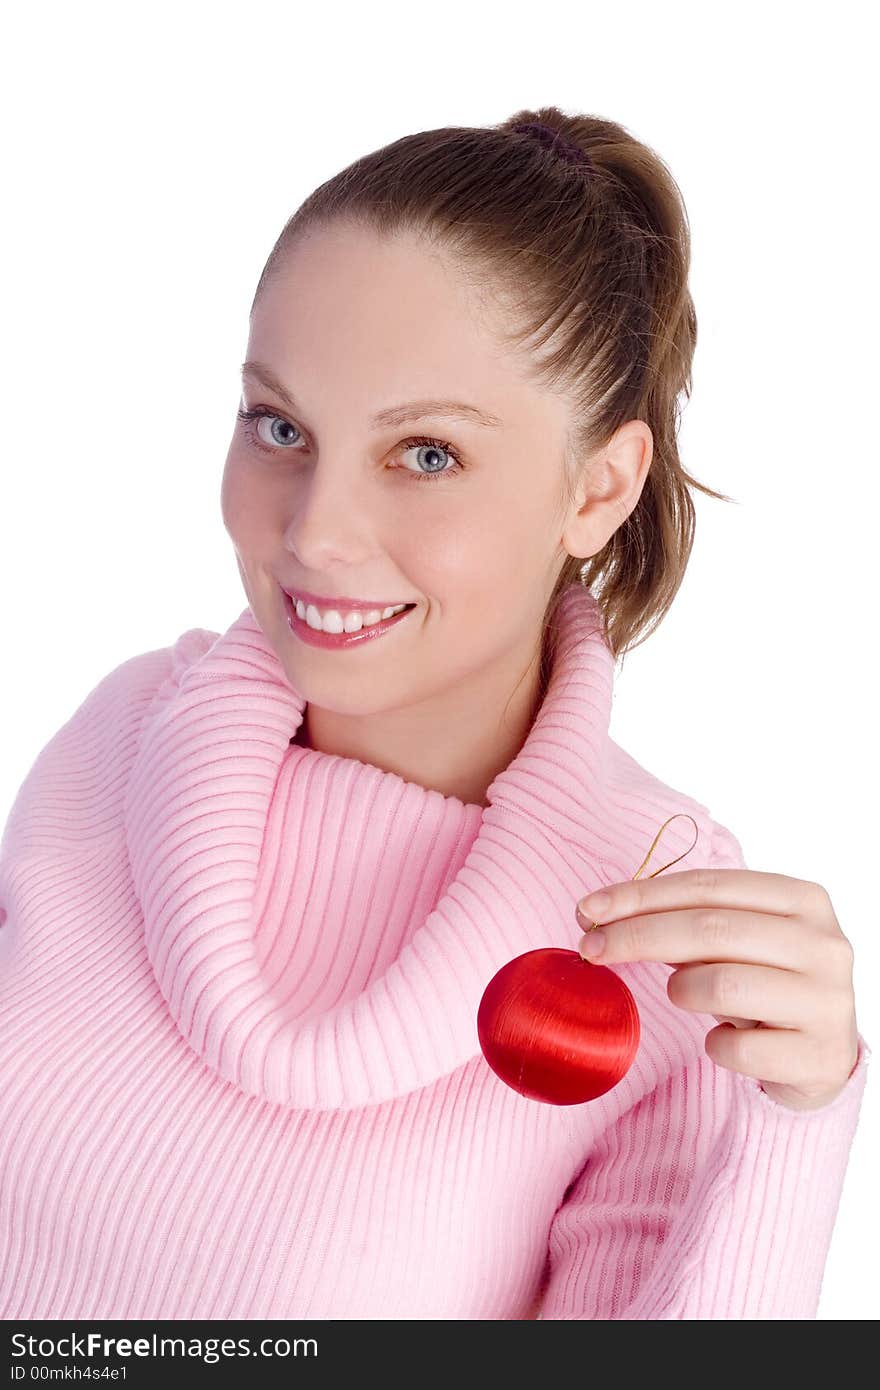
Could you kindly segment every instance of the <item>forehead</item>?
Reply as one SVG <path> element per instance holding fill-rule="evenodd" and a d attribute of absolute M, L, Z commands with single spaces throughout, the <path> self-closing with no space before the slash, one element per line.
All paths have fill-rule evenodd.
<path fill-rule="evenodd" d="M 403 234 L 381 238 L 369 229 L 342 224 L 315 230 L 294 244 L 263 287 L 252 317 L 247 356 L 266 363 L 299 401 L 331 403 L 344 388 L 347 408 L 366 417 L 393 402 L 440 395 L 470 402 L 501 418 L 508 427 L 536 411 L 545 413 L 547 425 L 563 426 L 568 414 L 558 397 L 546 395 L 529 378 L 526 363 L 517 359 L 496 329 L 500 306 L 425 239 Z"/>

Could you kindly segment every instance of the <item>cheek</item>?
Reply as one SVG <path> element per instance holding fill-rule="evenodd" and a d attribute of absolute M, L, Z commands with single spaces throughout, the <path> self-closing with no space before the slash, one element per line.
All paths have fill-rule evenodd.
<path fill-rule="evenodd" d="M 241 489 L 240 470 L 236 464 L 232 450 L 227 456 L 221 482 L 220 496 L 221 514 L 224 526 L 232 537 L 236 532 L 240 508 L 240 493 Z"/>
<path fill-rule="evenodd" d="M 515 573 L 522 559 L 523 535 L 516 528 L 516 519 L 499 513 L 495 508 L 488 510 L 462 506 L 431 509 L 427 504 L 417 518 L 397 530 L 392 546 L 402 569 L 414 576 L 418 575 L 420 584 L 426 592 L 446 593 L 451 599 L 453 591 L 460 589 L 468 596 L 481 588 L 489 590 Z M 428 490 L 434 485 L 429 484 L 419 485 Z"/>
<path fill-rule="evenodd" d="M 265 521 L 263 517 L 262 495 L 254 480 L 253 473 L 230 451 L 225 464 L 220 493 L 221 516 L 225 527 L 232 540 L 246 546 L 250 539 L 265 535 Z"/>

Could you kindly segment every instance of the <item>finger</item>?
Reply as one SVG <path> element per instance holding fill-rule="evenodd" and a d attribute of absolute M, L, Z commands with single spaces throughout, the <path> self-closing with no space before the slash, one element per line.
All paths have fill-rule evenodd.
<path fill-rule="evenodd" d="M 768 1083 L 820 1089 L 834 1081 L 834 1076 L 821 1059 L 821 1050 L 813 1047 L 805 1035 L 796 1030 L 778 1030 L 761 1026 L 751 1030 L 739 1030 L 724 1024 L 709 1031 L 704 1040 L 705 1053 L 720 1066 Z"/>
<path fill-rule="evenodd" d="M 732 1016 L 740 1020 L 752 1020 L 763 1025 L 791 1030 L 809 1030 L 820 1021 L 822 1006 L 816 995 L 816 986 L 804 976 L 771 967 L 725 963 L 687 965 L 672 972 L 666 983 L 668 997 L 676 1006 L 698 1013 L 711 1014 L 720 1022 Z"/>
<path fill-rule="evenodd" d="M 785 917 L 801 914 L 812 903 L 828 899 L 825 890 L 818 884 L 784 875 L 751 870 L 699 868 L 651 878 L 633 880 L 611 885 L 585 897 L 578 905 L 578 913 L 585 927 L 615 921 L 647 912 L 683 909 L 708 903 L 732 909 L 759 910 L 767 914 Z"/>
<path fill-rule="evenodd" d="M 579 942 L 579 952 L 602 964 L 642 960 L 658 960 L 670 965 L 692 962 L 719 963 L 728 961 L 771 966 L 781 969 L 807 973 L 809 951 L 815 935 L 801 919 L 713 907 L 702 907 L 685 911 L 655 912 L 608 923 L 598 932 L 586 931 Z M 605 941 L 598 956 L 592 953 L 597 941 Z"/>

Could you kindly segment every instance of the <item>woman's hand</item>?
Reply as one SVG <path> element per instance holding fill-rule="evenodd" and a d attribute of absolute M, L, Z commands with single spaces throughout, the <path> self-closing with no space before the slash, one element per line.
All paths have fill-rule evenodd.
<path fill-rule="evenodd" d="M 838 922 L 828 894 L 819 884 L 782 875 L 748 870 L 703 868 L 614 884 L 583 899 L 575 912 L 584 932 L 578 947 L 581 956 L 602 964 L 655 959 L 677 967 L 667 981 L 668 996 L 677 1007 L 714 1015 L 721 1026 L 706 1033 L 706 1054 L 719 1065 L 759 1080 L 767 1095 L 792 1110 L 814 1109 L 828 1103 L 840 1092 L 854 1070 L 858 1057 L 858 1037 L 852 980 L 854 951 Z M 605 947 L 597 957 L 588 949 L 604 936 Z M 601 933 L 591 929 L 596 921 L 605 927 Z"/>

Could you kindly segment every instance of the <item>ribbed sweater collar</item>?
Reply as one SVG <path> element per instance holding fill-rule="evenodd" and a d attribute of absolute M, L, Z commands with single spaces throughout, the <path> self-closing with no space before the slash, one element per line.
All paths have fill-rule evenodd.
<path fill-rule="evenodd" d="M 476 1014 L 486 983 L 510 958 L 541 946 L 577 947 L 575 902 L 593 887 L 633 877 L 663 819 L 684 810 L 696 819 L 701 834 L 683 869 L 704 862 L 711 826 L 705 807 L 657 781 L 608 737 L 615 662 L 603 638 L 597 599 L 578 583 L 570 585 L 559 609 L 560 638 L 547 692 L 521 750 L 488 787 L 488 807 L 470 806 L 371 765 L 289 745 L 306 708 L 249 608 L 195 660 L 178 671 L 172 688 L 148 715 L 126 789 L 125 831 L 135 890 L 143 912 L 146 947 L 159 986 L 182 1037 L 211 1069 L 247 1093 L 287 1106 L 324 1110 L 377 1104 L 430 1084 L 479 1055 Z M 283 993 L 262 967 L 256 945 L 264 895 L 257 892 L 268 816 L 279 813 L 276 796 L 288 757 L 320 758 L 324 777 L 308 779 L 309 813 L 321 816 L 320 798 L 341 778 L 351 787 L 351 826 L 385 799 L 413 825 L 426 812 L 457 815 L 473 842 L 462 865 L 390 965 L 359 993 L 326 1012 L 291 1020 Z M 689 822 L 679 818 L 667 827 L 649 870 L 686 853 L 695 835 Z M 333 860 L 334 844 L 320 841 L 319 854 Z"/>

